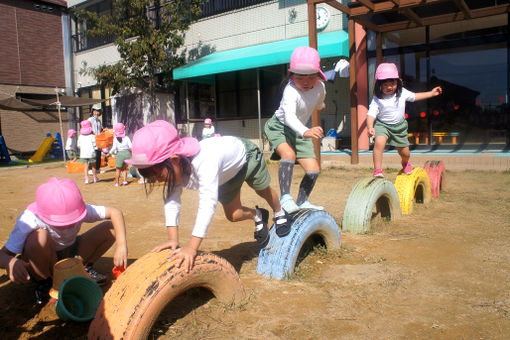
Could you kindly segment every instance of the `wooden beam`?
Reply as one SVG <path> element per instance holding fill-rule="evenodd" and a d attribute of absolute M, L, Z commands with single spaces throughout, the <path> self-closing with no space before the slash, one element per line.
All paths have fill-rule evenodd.
<path fill-rule="evenodd" d="M 446 14 L 422 19 L 423 26 L 435 25 L 439 24 L 455 22 L 465 20 L 467 19 L 461 11 L 456 13 Z M 483 8 L 470 11 L 473 19 L 492 16 L 496 15 L 503 14 L 510 12 L 510 4 L 506 4 L 504 5 L 500 5 Z M 381 32 L 388 32 L 418 27 L 415 23 L 408 21 L 403 21 L 394 23 L 379 25 L 378 27 Z"/>
<path fill-rule="evenodd" d="M 472 17 L 470 8 L 467 5 L 464 0 L 454 0 L 458 8 L 463 12 L 465 17 L 469 19 L 473 18 Z"/>
<path fill-rule="evenodd" d="M 349 16 L 351 15 L 351 13 L 350 8 L 338 2 L 336 1 L 338 0 L 323 0 L 322 2 L 327 4 L 332 7 L 338 10 L 339 10 Z"/>
<path fill-rule="evenodd" d="M 358 0 L 358 2 L 362 4 L 366 7 L 372 11 L 376 10 L 375 9 L 374 3 L 373 3 L 369 0 Z"/>
<path fill-rule="evenodd" d="M 420 6 L 448 1 L 452 0 L 400 0 L 398 5 L 393 1 L 389 0 L 373 4 L 375 8 L 373 11 L 363 6 L 356 7 L 350 8 L 351 12 L 351 16 L 355 17 L 364 15 L 369 14 L 381 13 L 394 11 L 400 8 L 400 9 L 408 7 L 410 8 Z"/>
<path fill-rule="evenodd" d="M 405 8 L 402 12 L 403 12 L 405 16 L 409 18 L 410 20 L 414 22 L 419 26 L 423 26 L 423 24 L 422 20 L 413 10 L 409 8 Z"/>
<path fill-rule="evenodd" d="M 368 29 L 372 30 L 374 32 L 379 32 L 380 30 L 378 26 L 377 25 L 362 17 L 360 17 L 356 19 L 356 22 Z"/>

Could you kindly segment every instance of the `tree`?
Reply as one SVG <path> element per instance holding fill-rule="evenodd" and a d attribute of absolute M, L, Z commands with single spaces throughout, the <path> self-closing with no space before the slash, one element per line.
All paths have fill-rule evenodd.
<path fill-rule="evenodd" d="M 177 54 L 177 49 L 183 45 L 185 33 L 193 21 L 197 19 L 201 11 L 200 6 L 202 0 L 113 0 L 114 9 L 112 15 L 103 15 L 99 17 L 96 13 L 78 9 L 73 12 L 79 22 L 86 25 L 86 35 L 92 37 L 115 37 L 114 43 L 120 55 L 120 60 L 115 64 L 89 68 L 85 72 L 90 74 L 95 78 L 99 85 L 112 88 L 114 94 L 126 88 L 136 87 L 148 92 L 152 102 L 157 85 L 157 77 L 162 76 L 164 83 L 172 82 L 172 70 L 184 63 L 184 57 Z"/>

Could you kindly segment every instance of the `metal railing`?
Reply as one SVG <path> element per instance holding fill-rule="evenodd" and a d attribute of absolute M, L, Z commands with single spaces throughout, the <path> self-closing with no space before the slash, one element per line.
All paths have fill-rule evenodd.
<path fill-rule="evenodd" d="M 202 4 L 202 13 L 199 18 L 204 18 L 210 16 L 234 10 L 267 2 L 271 1 L 273 0 L 204 0 Z"/>

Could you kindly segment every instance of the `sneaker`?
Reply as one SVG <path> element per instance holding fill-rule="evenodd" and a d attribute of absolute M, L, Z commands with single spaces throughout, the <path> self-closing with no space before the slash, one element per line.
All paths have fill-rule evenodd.
<path fill-rule="evenodd" d="M 91 264 L 89 264 L 85 266 L 85 270 L 88 274 L 90 278 L 94 280 L 100 286 L 105 284 L 106 282 L 107 277 L 104 275 L 96 271 Z"/>
<path fill-rule="evenodd" d="M 52 278 L 48 278 L 40 281 L 36 281 L 37 285 L 35 289 L 36 304 L 40 305 L 44 304 L 50 300 L 50 297 L 49 292 L 52 287 L 53 283 Z"/>
<path fill-rule="evenodd" d="M 88 174 L 90 175 L 94 175 L 93 174 L 92 170 L 88 170 Z"/>
<path fill-rule="evenodd" d="M 383 172 L 381 168 L 376 168 L 375 170 L 374 168 L 373 176 L 376 177 L 384 178 L 384 176 Z"/>
<path fill-rule="evenodd" d="M 266 246 L 269 240 L 269 235 L 268 226 L 267 226 L 269 218 L 269 214 L 268 210 L 256 206 L 256 210 L 259 211 L 262 217 L 262 221 L 258 222 L 255 223 L 256 228 L 254 233 L 254 237 L 259 247 L 262 248 Z"/>
<path fill-rule="evenodd" d="M 145 179 L 144 178 L 140 178 L 138 181 L 139 184 L 143 184 L 146 183 Z"/>
<path fill-rule="evenodd" d="M 96 183 L 99 181 L 99 180 L 97 176 L 94 176 L 93 180 L 95 184 Z"/>
<path fill-rule="evenodd" d="M 84 180 L 86 181 L 83 183 L 88 184 L 90 183 L 88 178 Z"/>
<path fill-rule="evenodd" d="M 290 232 L 291 228 L 291 221 L 290 217 L 286 211 L 284 210 L 285 214 L 282 216 L 276 217 L 275 216 L 273 220 L 275 224 L 275 230 L 276 234 L 280 237 L 286 236 Z"/>
<path fill-rule="evenodd" d="M 413 169 L 413 168 L 410 162 L 407 162 L 403 167 L 402 171 L 406 174 L 408 174 L 408 175 L 412 173 Z"/>
<path fill-rule="evenodd" d="M 280 198 L 280 202 L 283 209 L 289 214 L 299 210 L 299 208 L 290 194 L 285 194 Z"/>
<path fill-rule="evenodd" d="M 121 184 L 124 185 L 128 185 L 128 183 L 129 182 L 125 181 Z"/>
<path fill-rule="evenodd" d="M 119 187 L 119 183 L 115 183 L 115 187 Z"/>
<path fill-rule="evenodd" d="M 311 209 L 320 210 L 324 210 L 324 208 L 325 207 L 312 204 L 308 201 L 308 200 L 304 202 L 298 207 L 301 209 Z"/>

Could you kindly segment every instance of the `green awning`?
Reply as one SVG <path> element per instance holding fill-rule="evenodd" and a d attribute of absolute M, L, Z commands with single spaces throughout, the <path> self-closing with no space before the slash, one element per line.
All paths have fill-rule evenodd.
<path fill-rule="evenodd" d="M 232 50 L 213 53 L 197 60 L 189 63 L 181 67 L 174 69 L 173 74 L 175 80 L 181 80 L 212 75 L 222 73 L 289 63 L 291 55 L 294 49 L 300 46 L 308 46 L 308 36 L 303 37 L 253 46 Z M 323 33 L 318 35 L 318 50 L 321 58 L 349 56 L 348 41 L 348 34 L 344 31 L 335 31 L 333 32 Z"/>

